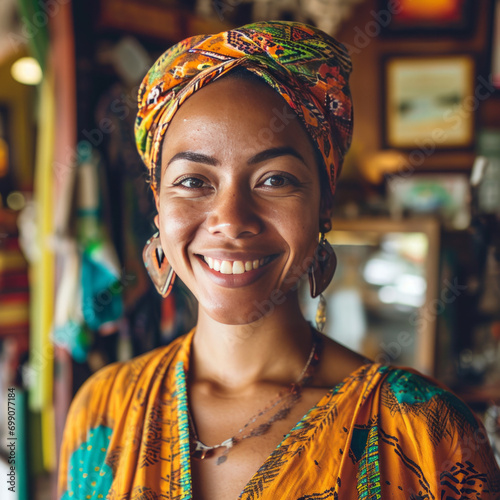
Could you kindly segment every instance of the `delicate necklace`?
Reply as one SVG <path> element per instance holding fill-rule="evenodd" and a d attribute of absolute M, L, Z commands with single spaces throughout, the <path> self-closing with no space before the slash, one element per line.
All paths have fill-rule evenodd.
<path fill-rule="evenodd" d="M 301 398 L 302 387 L 311 380 L 315 369 L 319 361 L 319 354 L 321 342 L 321 336 L 313 329 L 311 329 L 313 333 L 313 341 L 310 353 L 306 363 L 297 381 L 292 383 L 288 388 L 280 391 L 276 397 L 270 402 L 268 406 L 256 413 L 235 435 L 216 445 L 210 446 L 206 445 L 199 440 L 193 418 L 188 405 L 188 412 L 189 424 L 192 432 L 191 445 L 191 454 L 193 458 L 201 460 L 213 457 L 217 449 L 222 448 L 226 448 L 223 454 L 217 458 L 216 464 L 219 465 L 225 462 L 230 449 L 238 443 L 247 438 L 259 436 L 266 433 L 274 422 L 286 418 L 293 407 Z M 274 408 L 278 407 L 280 403 L 284 403 L 283 407 L 278 409 L 265 423 L 261 424 L 245 433 L 244 432 L 261 417 L 270 411 Z"/>

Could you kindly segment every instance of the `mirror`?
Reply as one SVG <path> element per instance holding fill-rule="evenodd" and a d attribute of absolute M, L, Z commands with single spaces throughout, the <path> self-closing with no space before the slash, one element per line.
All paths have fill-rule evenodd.
<path fill-rule="evenodd" d="M 327 303 L 326 322 L 324 333 L 345 346 L 377 362 L 412 367 L 431 376 L 434 372 L 436 334 L 436 315 L 440 304 L 437 300 L 439 243 L 439 222 L 433 218 L 411 219 L 398 221 L 384 218 L 362 218 L 354 220 L 332 220 L 332 231 L 326 236 L 337 254 L 338 264 L 334 278 L 323 294 Z M 310 299 L 307 287 L 302 288 L 301 297 L 306 317 L 314 320 L 318 299 Z"/>

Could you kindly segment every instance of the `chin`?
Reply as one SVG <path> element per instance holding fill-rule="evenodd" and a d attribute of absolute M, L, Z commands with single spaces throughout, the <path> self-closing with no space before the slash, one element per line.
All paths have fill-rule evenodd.
<path fill-rule="evenodd" d="M 200 306 L 203 310 L 212 320 L 225 325 L 249 325 L 253 324 L 258 325 L 262 319 L 274 312 L 274 307 L 270 301 L 266 300 L 259 304 L 248 304 L 245 306 L 235 305 L 234 301 L 224 304 L 206 304 L 200 303 Z"/>

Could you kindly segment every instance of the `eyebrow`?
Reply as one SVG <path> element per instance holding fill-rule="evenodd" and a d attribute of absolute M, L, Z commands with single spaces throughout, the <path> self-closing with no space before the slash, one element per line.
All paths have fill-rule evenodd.
<path fill-rule="evenodd" d="M 258 153 L 248 160 L 248 164 L 253 165 L 276 157 L 290 155 L 295 157 L 305 163 L 303 158 L 293 147 L 285 146 L 281 147 L 271 148 L 266 150 Z"/>
<path fill-rule="evenodd" d="M 271 148 L 258 153 L 250 158 L 247 163 L 250 165 L 254 165 L 267 160 L 282 156 L 290 155 L 295 157 L 305 163 L 303 158 L 293 147 L 287 146 L 281 147 Z M 221 165 L 220 164 L 219 160 L 211 156 L 191 151 L 184 151 L 176 154 L 168 161 L 167 166 L 178 160 L 185 160 L 196 163 L 200 163 L 215 166 Z"/>
<path fill-rule="evenodd" d="M 183 151 L 185 152 L 180 152 L 176 154 L 168 161 L 167 166 L 175 161 L 180 160 L 187 160 L 191 162 L 200 163 L 216 166 L 221 163 L 215 158 L 201 153 L 197 153 L 190 151 Z"/>

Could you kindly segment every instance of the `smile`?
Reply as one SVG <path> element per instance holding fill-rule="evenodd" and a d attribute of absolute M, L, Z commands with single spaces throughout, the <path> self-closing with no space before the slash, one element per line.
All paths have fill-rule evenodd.
<path fill-rule="evenodd" d="M 204 256 L 200 256 L 207 264 L 209 268 L 222 274 L 232 275 L 243 274 L 246 272 L 258 269 L 269 263 L 275 256 L 268 256 L 264 258 L 246 261 L 236 260 L 237 261 L 220 260 Z"/>

